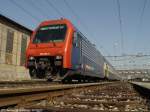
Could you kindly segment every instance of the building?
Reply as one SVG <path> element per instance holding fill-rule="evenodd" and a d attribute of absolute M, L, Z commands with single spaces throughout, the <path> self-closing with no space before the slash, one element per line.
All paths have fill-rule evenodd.
<path fill-rule="evenodd" d="M 25 27 L 10 19 L 2 15 L 0 15 L 0 80 L 24 80 L 30 78 L 28 72 L 25 68 L 24 66 L 25 62 L 25 51 L 28 43 L 30 39 L 30 36 L 32 32 L 31 30 Z"/>

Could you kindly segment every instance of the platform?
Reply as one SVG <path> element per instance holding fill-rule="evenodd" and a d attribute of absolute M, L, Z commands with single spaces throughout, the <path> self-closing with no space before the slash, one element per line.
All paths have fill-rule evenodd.
<path fill-rule="evenodd" d="M 138 86 L 145 88 L 150 90 L 150 82 L 129 82 L 131 83 Z"/>

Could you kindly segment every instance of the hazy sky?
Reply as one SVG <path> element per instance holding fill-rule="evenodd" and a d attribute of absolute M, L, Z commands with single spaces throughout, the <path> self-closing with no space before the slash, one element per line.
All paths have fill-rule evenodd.
<path fill-rule="evenodd" d="M 100 51 L 105 55 L 122 55 L 121 46 L 121 36 L 119 23 L 118 12 L 117 0 L 66 0 L 70 7 L 65 4 L 64 0 L 7 0 L 0 0 L 0 13 L 31 29 L 33 29 L 42 21 L 49 19 L 49 20 L 53 19 L 57 19 L 61 17 L 67 18 L 72 21 L 75 26 L 91 41 L 95 44 Z M 119 0 L 120 4 L 120 11 L 122 23 L 122 27 L 124 44 L 124 49 L 123 53 L 130 54 L 138 54 L 136 53 L 150 54 L 150 0 Z M 145 8 L 143 13 L 144 1 L 146 3 Z M 48 4 L 48 1 L 53 4 L 52 5 Z M 56 8 L 54 10 L 53 6 Z"/>

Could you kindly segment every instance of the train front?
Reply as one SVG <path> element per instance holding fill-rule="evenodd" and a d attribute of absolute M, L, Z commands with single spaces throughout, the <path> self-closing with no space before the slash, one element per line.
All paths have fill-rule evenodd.
<path fill-rule="evenodd" d="M 54 80 L 59 78 L 59 79 L 63 78 L 68 71 L 71 66 L 71 47 L 73 31 L 73 26 L 69 21 L 65 19 L 60 19 L 62 20 L 55 20 L 42 22 L 36 30 L 32 34 L 30 42 L 26 51 L 26 66 L 29 70 L 30 76 L 33 78 L 46 78 L 50 80 Z"/>

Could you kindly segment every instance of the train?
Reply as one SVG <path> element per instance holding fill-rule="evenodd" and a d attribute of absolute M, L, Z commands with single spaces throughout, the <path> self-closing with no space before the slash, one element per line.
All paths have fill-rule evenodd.
<path fill-rule="evenodd" d="M 90 42 L 72 23 L 72 22 L 67 19 L 61 18 L 62 19 L 44 21 L 40 23 L 40 24 L 35 30 L 31 36 L 26 52 L 26 63 L 25 65 L 28 70 L 29 68 L 29 73 L 32 79 L 33 78 L 46 79 L 50 81 L 65 81 L 76 80 L 80 82 L 81 81 L 96 81 L 100 79 L 119 79 L 119 75 L 118 77 L 116 71 L 112 66 L 96 48 L 95 45 Z"/>

